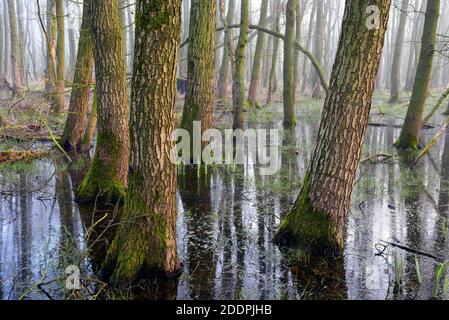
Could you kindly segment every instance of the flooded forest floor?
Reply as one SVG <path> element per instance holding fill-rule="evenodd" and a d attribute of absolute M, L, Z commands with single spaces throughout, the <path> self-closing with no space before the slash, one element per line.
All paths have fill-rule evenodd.
<path fill-rule="evenodd" d="M 61 134 L 64 117 L 51 115 L 45 103 L 33 98 L 18 102 L 9 100 L 0 100 L 0 299 L 417 299 L 448 299 L 449 279 L 445 262 L 449 260 L 449 241 L 447 235 L 449 212 L 449 134 L 444 135 L 415 169 L 403 161 L 392 146 L 399 136 L 408 101 L 394 106 L 386 103 L 389 97 L 377 94 L 374 101 L 357 181 L 353 195 L 344 256 L 333 264 L 316 264 L 312 269 L 298 264 L 293 254 L 280 251 L 271 241 L 282 218 L 287 214 L 300 190 L 303 177 L 308 166 L 318 130 L 323 100 L 301 100 L 297 105 L 298 123 L 294 134 L 283 134 L 279 160 L 282 167 L 276 175 L 261 176 L 256 165 L 209 167 L 206 173 L 181 167 L 178 174 L 178 246 L 183 268 L 180 278 L 163 283 L 148 281 L 134 288 L 112 289 L 95 276 L 104 245 L 109 239 L 114 226 L 111 218 L 120 214 L 120 209 L 112 205 L 107 208 L 78 205 L 75 200 L 75 191 L 81 173 L 89 161 L 88 155 L 71 163 L 54 147 L 53 138 Z M 282 105 L 274 105 L 250 110 L 246 114 L 248 128 L 282 128 Z M 67 268 L 72 265 L 81 267 L 82 291 L 66 290 Z M 430 141 L 445 120 L 441 115 L 446 103 L 423 131 L 423 141 Z M 229 106 L 216 109 L 217 128 L 232 128 Z M 441 94 L 434 91 L 427 102 L 427 112 L 431 110 Z M 97 232 L 92 226 L 102 225 L 105 232 Z"/>

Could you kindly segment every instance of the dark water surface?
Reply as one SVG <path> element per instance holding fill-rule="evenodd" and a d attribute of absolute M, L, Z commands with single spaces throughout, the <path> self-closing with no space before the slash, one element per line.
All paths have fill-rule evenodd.
<path fill-rule="evenodd" d="M 294 135 L 284 137 L 280 158 L 283 167 L 276 176 L 259 176 L 257 166 L 209 168 L 207 175 L 186 171 L 180 172 L 178 201 L 179 205 L 178 237 L 180 258 L 183 264 L 183 273 L 170 295 L 179 299 L 313 299 L 339 298 L 346 299 L 429 299 L 434 295 L 436 269 L 439 263 L 449 259 L 446 230 L 449 200 L 449 134 L 442 138 L 416 171 L 411 170 L 396 157 L 382 162 L 364 163 L 360 168 L 348 225 L 345 254 L 342 263 L 309 272 L 300 266 L 289 268 L 291 261 L 271 242 L 280 220 L 288 211 L 299 191 L 317 133 L 317 117 L 309 117 L 299 124 Z M 33 299 L 66 298 L 64 271 L 68 265 L 82 261 L 83 277 L 88 278 L 92 273 L 90 258 L 82 256 L 88 246 L 85 224 L 92 218 L 92 209 L 81 208 L 75 203 L 71 177 L 61 159 L 53 157 L 3 168 L 0 172 L 0 299 Z M 395 153 L 391 147 L 401 130 L 393 126 L 369 126 L 363 151 L 364 157 L 381 152 Z M 433 258 L 394 247 L 384 242 L 398 243 L 403 247 L 431 254 Z M 394 282 L 397 273 L 403 273 L 403 290 L 395 290 Z M 426 139 L 430 138 L 439 128 L 425 131 Z M 438 297 L 444 297 L 443 280 Z M 96 219 L 102 218 L 103 212 L 96 212 Z M 267 127 L 280 127 L 280 123 L 274 123 Z M 383 118 L 382 123 L 395 124 Z M 422 276 L 417 275 L 417 262 Z"/>

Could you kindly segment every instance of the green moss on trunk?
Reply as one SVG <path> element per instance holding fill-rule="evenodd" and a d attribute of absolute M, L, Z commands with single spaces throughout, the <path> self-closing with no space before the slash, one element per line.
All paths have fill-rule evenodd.
<path fill-rule="evenodd" d="M 311 205 L 309 196 L 310 186 L 310 172 L 305 179 L 303 188 L 299 197 L 292 210 L 281 225 L 275 238 L 274 242 L 282 247 L 291 247 L 299 250 L 302 256 L 333 256 L 338 255 L 341 249 L 335 240 L 335 230 L 328 214 L 315 210 Z"/>
<path fill-rule="evenodd" d="M 102 267 L 102 273 L 104 277 L 109 278 L 112 283 L 122 285 L 126 285 L 141 277 L 147 277 L 151 275 L 159 274 L 160 270 L 164 270 L 166 265 L 167 249 L 167 225 L 163 215 L 152 211 L 149 206 L 138 192 L 129 192 L 126 197 L 124 211 L 125 215 L 119 228 Z M 136 190 L 143 182 L 142 178 L 136 174 L 130 176 L 130 190 Z M 162 201 L 162 199 L 154 199 L 154 202 Z"/>
<path fill-rule="evenodd" d="M 116 167 L 111 164 L 118 162 L 116 161 L 121 147 L 111 134 L 99 133 L 97 139 L 97 145 L 101 145 L 103 150 L 108 150 L 107 154 L 103 154 L 103 152 L 96 152 L 91 164 L 89 170 L 80 187 L 78 194 L 78 200 L 81 202 L 88 202 L 93 201 L 99 197 L 107 201 L 117 201 L 123 198 L 125 187 L 124 185 L 118 176 Z M 106 157 L 108 161 L 104 161 Z"/>

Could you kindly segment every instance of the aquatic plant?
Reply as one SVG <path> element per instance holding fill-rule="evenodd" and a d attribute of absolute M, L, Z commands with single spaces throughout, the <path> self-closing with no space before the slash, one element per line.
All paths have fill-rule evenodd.
<path fill-rule="evenodd" d="M 420 266 L 420 262 L 418 257 L 419 256 L 415 255 L 415 267 L 418 280 L 418 281 L 421 285 L 423 282 L 423 278 Z"/>
<path fill-rule="evenodd" d="M 433 293 L 432 298 L 437 299 L 440 291 L 441 285 L 443 278 L 444 275 L 449 266 L 449 261 L 445 261 L 447 262 L 442 263 L 437 267 L 435 275 L 435 279 Z M 447 290 L 448 286 L 446 283 L 446 279 L 445 279 L 445 283 L 443 285 L 443 289 L 445 285 Z"/>
<path fill-rule="evenodd" d="M 398 289 L 402 289 L 403 285 L 404 275 L 404 267 L 405 265 L 404 258 L 400 256 L 395 251 L 393 258 L 393 269 L 395 277 L 395 285 Z"/>

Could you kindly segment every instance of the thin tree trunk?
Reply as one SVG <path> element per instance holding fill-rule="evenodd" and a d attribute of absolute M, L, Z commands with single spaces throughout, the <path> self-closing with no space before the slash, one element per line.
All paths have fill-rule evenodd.
<path fill-rule="evenodd" d="M 277 90 L 277 81 L 276 72 L 278 56 L 280 39 L 277 37 L 273 37 L 273 51 L 269 81 L 269 85 L 267 101 L 269 105 L 272 101 L 272 96 Z M 274 0 L 274 12 L 276 16 L 274 26 L 275 24 L 275 32 L 280 32 L 280 28 L 281 6 L 281 0 Z"/>
<path fill-rule="evenodd" d="M 291 128 L 296 124 L 295 103 L 294 97 L 293 68 L 294 43 L 295 31 L 295 14 L 298 0 L 287 0 L 286 19 L 286 27 L 284 45 L 284 60 L 283 75 L 284 82 L 283 86 L 284 112 L 284 127 Z"/>
<path fill-rule="evenodd" d="M 243 114 L 246 101 L 245 86 L 245 75 L 246 51 L 248 42 L 249 24 L 249 0 L 241 0 L 241 12 L 240 33 L 235 55 L 235 65 L 233 87 L 233 104 L 234 114 L 233 129 L 241 129 L 244 127 Z"/>
<path fill-rule="evenodd" d="M 378 0 L 374 2 L 380 11 L 380 24 L 378 29 L 369 30 L 365 22 L 368 17 L 366 10 L 368 6 L 373 4 L 372 0 L 346 1 L 340 41 L 332 74 L 330 86 L 326 99 L 319 132 L 317 145 L 299 197 L 292 210 L 282 224 L 275 239 L 280 245 L 293 246 L 310 254 L 325 255 L 338 253 L 343 247 L 346 221 L 357 170 L 371 106 L 371 101 L 385 37 L 391 0 Z"/>
<path fill-rule="evenodd" d="M 314 55 L 320 65 L 323 66 L 324 62 L 324 58 L 325 26 L 326 20 L 325 22 L 324 7 L 324 1 L 318 1 L 316 15 L 315 43 L 314 48 Z M 313 88 L 312 97 L 318 99 L 322 97 L 322 91 L 320 85 L 318 74 L 315 70 L 312 70 L 312 84 Z"/>
<path fill-rule="evenodd" d="M 254 60 L 252 68 L 251 79 L 248 96 L 248 101 L 254 105 L 258 105 L 258 97 L 261 81 L 261 71 L 263 56 L 265 50 L 266 44 L 266 36 L 264 32 L 258 32 L 257 38 L 257 42 L 254 56 Z M 262 0 L 260 11 L 259 27 L 266 27 L 267 23 L 268 5 L 268 0 Z"/>
<path fill-rule="evenodd" d="M 400 102 L 401 80 L 401 68 L 403 48 L 403 44 L 405 36 L 405 30 L 407 19 L 407 12 L 409 4 L 409 0 L 403 0 L 401 6 L 400 19 L 394 50 L 392 66 L 391 71 L 391 82 L 390 103 L 396 103 Z"/>
<path fill-rule="evenodd" d="M 129 142 L 128 119 L 129 115 L 128 100 L 126 86 L 124 53 L 117 0 L 89 1 L 89 18 L 92 35 L 96 85 L 98 104 L 98 134 L 95 154 L 88 172 L 81 185 L 78 196 L 81 201 L 94 201 L 99 193 L 106 200 L 118 200 L 123 196 L 128 176 Z"/>
<path fill-rule="evenodd" d="M 229 82 L 230 71 L 233 46 L 232 43 L 233 33 L 231 29 L 226 28 L 225 31 L 224 44 L 223 51 L 224 49 L 221 65 L 220 73 L 218 83 L 218 98 L 222 101 L 227 101 L 227 93 Z M 232 25 L 235 11 L 235 0 L 229 0 L 226 21 L 227 25 Z"/>
<path fill-rule="evenodd" d="M 71 152 L 75 152 L 80 151 L 82 141 L 86 127 L 87 115 L 89 108 L 90 87 L 92 83 L 92 75 L 94 62 L 93 57 L 93 45 L 92 43 L 88 12 L 89 1 L 85 1 L 83 7 L 83 18 L 81 26 L 76 65 L 70 102 L 68 115 L 61 143 L 65 150 Z"/>
<path fill-rule="evenodd" d="M 63 0 L 56 0 L 56 9 L 57 31 L 56 58 L 56 89 L 55 98 L 53 106 L 53 112 L 60 113 L 64 111 L 65 105 L 65 84 L 64 80 L 65 74 L 65 38 L 64 11 Z"/>
<path fill-rule="evenodd" d="M 177 249 L 176 235 L 177 209 L 176 166 L 172 162 L 171 156 L 174 145 L 170 138 L 175 127 L 176 69 L 179 51 L 181 20 L 181 0 L 165 0 L 161 3 L 150 0 L 139 0 L 137 4 L 136 43 L 136 54 L 134 64 L 131 122 L 131 135 L 132 145 L 130 167 L 130 181 L 123 214 L 123 221 L 118 230 L 103 267 L 104 272 L 112 275 L 112 281 L 116 283 L 128 283 L 149 272 L 166 275 L 175 273 L 180 267 Z"/>
<path fill-rule="evenodd" d="M 11 48 L 10 59 L 12 71 L 12 81 L 13 89 L 15 94 L 19 94 L 21 87 L 20 75 L 19 60 L 19 44 L 17 24 L 15 0 L 8 0 L 9 29 L 10 35 L 10 40 Z"/>
<path fill-rule="evenodd" d="M 422 126 L 424 107 L 428 92 L 432 71 L 433 61 L 435 50 L 437 29 L 438 25 L 440 4 L 440 0 L 428 0 L 426 12 L 426 17 L 422 39 L 421 51 L 413 90 L 411 99 L 407 114 L 401 134 L 396 144 L 397 148 L 415 150 L 419 148 L 419 137 Z"/>

